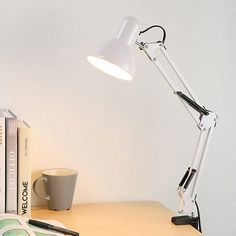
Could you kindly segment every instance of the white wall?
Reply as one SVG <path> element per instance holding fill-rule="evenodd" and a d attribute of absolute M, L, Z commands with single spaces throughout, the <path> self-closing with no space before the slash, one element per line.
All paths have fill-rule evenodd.
<path fill-rule="evenodd" d="M 154 24 L 160 24 L 167 29 L 166 45 L 196 93 L 207 106 L 219 114 L 219 122 L 215 131 L 204 170 L 199 192 L 199 198 L 205 235 L 212 236 L 228 235 L 232 236 L 236 235 L 236 229 L 233 221 L 236 208 L 235 146 L 235 108 L 236 104 L 235 93 L 235 35 L 236 5 L 234 0 L 202 0 L 196 1 L 180 0 L 118 1 L 101 0 L 97 2 L 70 0 L 0 0 L 0 96 L 1 106 L 10 108 L 33 126 L 33 178 L 37 177 L 42 169 L 56 167 L 75 168 L 80 172 L 74 202 L 96 202 L 138 200 L 159 200 L 173 210 L 177 209 L 176 187 L 191 159 L 197 135 L 197 130 L 188 114 L 172 93 L 170 89 L 159 73 L 140 52 L 136 49 L 137 67 L 137 76 L 133 82 L 127 83 L 111 79 L 95 69 L 86 62 L 86 55 L 93 46 L 106 39 L 112 38 L 125 15 L 132 15 L 138 18 L 144 28 Z M 34 205 L 43 203 L 33 196 Z M 152 37 L 160 37 L 156 31 Z"/>

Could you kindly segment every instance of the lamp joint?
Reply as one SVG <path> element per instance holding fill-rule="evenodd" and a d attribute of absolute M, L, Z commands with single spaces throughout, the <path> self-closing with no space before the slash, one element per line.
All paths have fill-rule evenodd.
<path fill-rule="evenodd" d="M 218 118 L 216 114 L 214 112 L 208 111 L 208 115 L 201 114 L 199 119 L 200 121 L 198 125 L 198 127 L 202 130 L 208 130 L 213 127 L 213 129 L 216 125 L 217 120 Z"/>

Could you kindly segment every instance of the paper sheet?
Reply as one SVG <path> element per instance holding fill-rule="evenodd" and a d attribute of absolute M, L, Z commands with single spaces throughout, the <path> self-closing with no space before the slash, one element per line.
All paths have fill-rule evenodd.
<path fill-rule="evenodd" d="M 54 236 L 64 236 L 64 234 L 58 233 L 53 231 L 47 230 L 42 229 L 28 224 L 28 218 L 16 215 L 10 214 L 0 214 L 0 235 L 3 236 Z M 58 226 L 63 227 L 64 227 L 60 222 L 52 220 L 39 220 L 41 221 Z"/>

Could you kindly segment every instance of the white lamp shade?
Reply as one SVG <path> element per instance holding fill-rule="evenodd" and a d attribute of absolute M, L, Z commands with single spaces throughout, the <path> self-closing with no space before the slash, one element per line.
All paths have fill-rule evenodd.
<path fill-rule="evenodd" d="M 117 78 L 126 80 L 130 80 L 134 77 L 135 71 L 135 62 L 133 54 L 131 49 L 128 45 L 123 43 L 122 41 L 115 39 L 110 41 L 109 41 L 104 44 L 98 48 L 92 53 L 87 57 L 88 61 L 93 65 L 104 72 L 112 76 Z"/>
<path fill-rule="evenodd" d="M 115 39 L 108 41 L 97 48 L 87 57 L 88 61 L 93 65 L 104 72 L 114 77 L 125 80 L 132 80 L 135 74 L 135 59 L 132 51 L 132 47 L 135 42 L 139 32 L 139 27 L 138 23 L 136 19 L 132 17 L 126 17 L 121 26 L 117 34 Z"/>

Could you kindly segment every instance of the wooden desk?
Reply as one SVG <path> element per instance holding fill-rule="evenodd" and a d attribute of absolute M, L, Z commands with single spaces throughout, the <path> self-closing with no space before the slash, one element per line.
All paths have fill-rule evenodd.
<path fill-rule="evenodd" d="M 174 213 L 158 202 L 125 202 L 121 203 L 116 203 L 88 204 L 74 205 L 71 210 L 65 211 L 51 211 L 44 209 L 32 209 L 32 217 L 39 219 L 54 219 L 59 221 L 69 228 L 79 232 L 81 236 L 155 236 L 201 236 L 201 234 L 191 226 L 176 226 L 171 223 L 170 220 Z"/>

